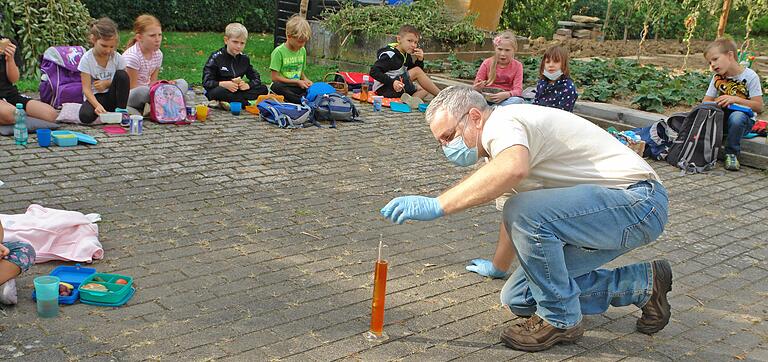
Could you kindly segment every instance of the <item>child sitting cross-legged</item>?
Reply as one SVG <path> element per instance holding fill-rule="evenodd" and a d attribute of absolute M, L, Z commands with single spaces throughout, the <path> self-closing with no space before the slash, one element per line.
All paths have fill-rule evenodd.
<path fill-rule="evenodd" d="M 436 96 L 440 90 L 423 70 L 424 64 L 424 52 L 419 46 L 421 34 L 413 25 L 402 25 L 399 30 L 396 43 L 389 44 L 377 51 L 377 59 L 369 71 L 374 80 L 372 90 L 378 95 L 389 98 L 401 98 L 404 102 L 409 104 L 412 108 L 421 103 L 423 98 L 428 95 Z"/>
<path fill-rule="evenodd" d="M 307 90 L 313 83 L 304 73 L 306 66 L 306 50 L 304 46 L 311 36 L 311 29 L 309 23 L 302 17 L 298 15 L 294 15 L 286 22 L 286 42 L 278 46 L 272 51 L 270 65 L 272 84 L 270 88 L 275 94 L 282 95 L 287 102 L 292 103 L 300 104 L 302 97 L 306 96 Z"/>
<path fill-rule="evenodd" d="M 494 56 L 484 60 L 478 70 L 474 83 L 474 88 L 483 93 L 483 88 L 496 88 L 502 90 L 488 95 L 490 103 L 502 105 L 525 103 L 522 97 L 523 69 L 522 63 L 515 59 L 514 56 L 517 49 L 517 42 L 514 33 L 510 31 L 504 31 L 492 39 L 495 53 Z"/>
<path fill-rule="evenodd" d="M 254 69 L 248 56 L 243 53 L 248 37 L 248 30 L 241 23 L 230 23 L 225 29 L 224 41 L 225 46 L 211 54 L 207 61 L 203 71 L 203 86 L 206 91 L 207 98 L 211 101 L 217 102 L 225 110 L 229 110 L 229 102 L 239 102 L 245 105 L 248 101 L 257 99 L 259 95 L 263 95 L 268 93 L 267 87 L 261 83 L 260 76 Z M 242 80 L 243 76 L 247 77 L 248 81 Z"/>

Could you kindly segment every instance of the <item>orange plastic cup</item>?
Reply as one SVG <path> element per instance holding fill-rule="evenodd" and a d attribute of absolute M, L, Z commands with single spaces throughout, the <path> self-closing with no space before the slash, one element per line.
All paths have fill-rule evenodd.
<path fill-rule="evenodd" d="M 199 121 L 203 122 L 207 119 L 208 111 L 209 108 L 205 105 L 197 105 L 196 108 L 196 117 Z"/>

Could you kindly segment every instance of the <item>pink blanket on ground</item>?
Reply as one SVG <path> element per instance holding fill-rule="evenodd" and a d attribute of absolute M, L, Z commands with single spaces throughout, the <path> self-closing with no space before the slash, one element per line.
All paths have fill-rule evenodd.
<path fill-rule="evenodd" d="M 32 245 L 36 253 L 35 263 L 41 263 L 53 260 L 62 260 L 92 263 L 93 259 L 103 259 L 103 250 L 98 238 L 98 226 L 94 223 L 100 219 L 100 215 L 96 214 L 85 215 L 79 212 L 52 209 L 33 204 L 28 207 L 26 214 L 10 215 L 0 214 L 0 220 L 3 226 L 4 234 L 3 241 L 23 241 Z"/>

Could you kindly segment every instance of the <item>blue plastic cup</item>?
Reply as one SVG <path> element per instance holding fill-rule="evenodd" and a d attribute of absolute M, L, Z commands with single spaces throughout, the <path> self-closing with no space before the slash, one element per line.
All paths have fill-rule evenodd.
<path fill-rule="evenodd" d="M 232 114 L 238 116 L 236 115 L 240 115 L 242 108 L 242 103 L 240 102 L 230 102 L 230 109 Z"/>
<path fill-rule="evenodd" d="M 42 318 L 52 318 L 57 316 L 59 311 L 58 296 L 59 298 L 59 287 L 60 279 L 55 276 L 41 276 L 34 279 L 34 284 L 36 296 L 36 301 L 38 316 Z"/>
<path fill-rule="evenodd" d="M 36 131 L 38 144 L 42 147 L 49 147 L 51 143 L 51 130 L 49 129 L 37 129 Z"/>

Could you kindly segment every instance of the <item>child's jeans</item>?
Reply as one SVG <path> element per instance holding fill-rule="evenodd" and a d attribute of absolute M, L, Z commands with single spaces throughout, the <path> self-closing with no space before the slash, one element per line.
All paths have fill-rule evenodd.
<path fill-rule="evenodd" d="M 130 80 L 128 74 L 123 70 L 119 70 L 114 73 L 111 85 L 106 93 L 99 93 L 95 94 L 95 98 L 107 112 L 114 112 L 116 108 L 126 108 L 129 95 Z M 95 112 L 95 108 L 90 102 L 85 101 L 81 107 L 79 113 L 79 118 L 82 123 L 87 124 L 91 124 L 96 120 L 98 116 Z"/>
<path fill-rule="evenodd" d="M 259 96 L 269 93 L 265 85 L 258 85 L 257 87 L 253 87 L 246 90 L 239 90 L 235 92 L 231 92 L 225 88 L 218 86 L 212 89 L 206 91 L 206 95 L 207 99 L 211 100 L 229 102 L 239 102 L 246 106 L 249 100 L 256 100 Z"/>
<path fill-rule="evenodd" d="M 500 106 L 504 106 L 512 104 L 522 104 L 526 103 L 525 100 L 521 97 L 514 96 L 510 97 L 498 104 Z"/>
<path fill-rule="evenodd" d="M 2 244 L 9 249 L 10 253 L 6 256 L 3 259 L 15 264 L 20 268 L 22 273 L 27 271 L 34 262 L 36 255 L 35 251 L 29 243 L 17 241 L 5 242 Z"/>
<path fill-rule="evenodd" d="M 285 101 L 289 103 L 301 104 L 301 98 L 307 95 L 307 89 L 302 88 L 296 85 L 285 83 L 273 82 L 270 88 L 273 93 L 284 96 Z"/>
<path fill-rule="evenodd" d="M 733 154 L 738 156 L 740 152 L 740 146 L 741 138 L 748 133 L 749 133 L 754 123 L 754 119 L 750 118 L 745 112 L 724 109 L 724 117 L 726 120 L 726 131 L 727 135 L 725 149 L 725 154 Z"/>

